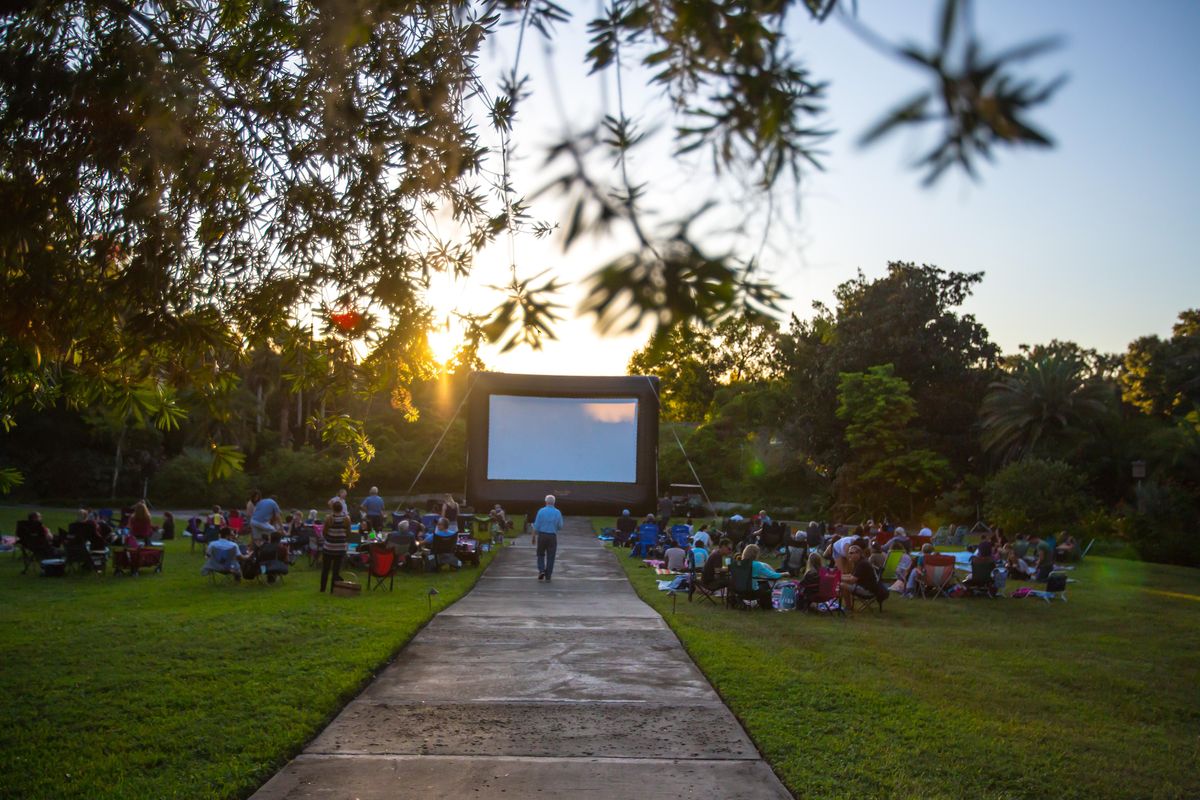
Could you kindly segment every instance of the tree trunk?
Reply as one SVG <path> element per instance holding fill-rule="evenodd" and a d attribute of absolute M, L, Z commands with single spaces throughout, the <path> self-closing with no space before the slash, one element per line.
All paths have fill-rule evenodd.
<path fill-rule="evenodd" d="M 110 499 L 116 499 L 117 489 L 121 467 L 123 442 L 128 428 L 127 424 L 123 424 L 117 441 L 112 482 L 110 494 Z"/>
<path fill-rule="evenodd" d="M 280 442 L 282 447 L 287 447 L 290 443 L 290 435 L 289 424 L 291 411 L 288 399 L 285 398 L 281 404 L 280 423 Z"/>
<path fill-rule="evenodd" d="M 263 427 L 264 408 L 264 393 L 261 381 L 257 387 L 256 423 L 256 433 L 261 435 Z"/>

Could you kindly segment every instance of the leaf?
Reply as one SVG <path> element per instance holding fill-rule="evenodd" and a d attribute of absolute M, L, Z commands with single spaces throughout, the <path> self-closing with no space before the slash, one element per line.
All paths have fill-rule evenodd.
<path fill-rule="evenodd" d="M 245 458 L 245 454 L 235 445 L 219 445 L 214 442 L 210 446 L 210 466 L 208 476 L 209 483 L 232 476 L 236 472 L 242 471 Z"/>
<path fill-rule="evenodd" d="M 14 488 L 24 482 L 24 478 L 21 472 L 14 468 L 0 468 L 0 494 L 8 494 Z"/>

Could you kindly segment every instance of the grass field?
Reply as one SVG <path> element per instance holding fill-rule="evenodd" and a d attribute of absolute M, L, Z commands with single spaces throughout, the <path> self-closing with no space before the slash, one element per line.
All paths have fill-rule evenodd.
<path fill-rule="evenodd" d="M 861 612 L 845 620 L 797 613 L 735 611 L 679 597 L 675 614 L 665 593 L 657 591 L 654 573 L 619 551 L 619 559 L 640 596 L 661 612 L 791 791 L 802 798 L 1200 798 L 1200 571 L 1114 559 L 1092 559 L 1072 573 L 1068 603 L 1023 599 L 887 600 L 884 613 Z"/>
<path fill-rule="evenodd" d="M 21 561 L 0 553 L 0 662 L 5 688 L 0 713 L 0 798 L 234 798 L 247 796 L 298 751 L 430 617 L 428 589 L 435 586 L 434 613 L 469 591 L 481 569 L 426 576 L 398 575 L 393 594 L 383 589 L 351 599 L 318 594 L 319 572 L 299 562 L 280 586 L 201 578 L 202 554 L 189 554 L 189 539 L 168 542 L 164 574 L 135 577 L 89 576 L 52 579 L 20 574 Z M 0 531 L 11 534 L 18 512 L 0 508 Z M 70 512 L 44 513 L 51 529 L 72 519 Z"/>

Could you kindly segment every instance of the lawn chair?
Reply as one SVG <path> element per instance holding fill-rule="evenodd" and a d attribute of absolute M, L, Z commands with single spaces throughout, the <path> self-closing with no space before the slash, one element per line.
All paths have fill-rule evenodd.
<path fill-rule="evenodd" d="M 91 526 L 82 522 L 74 522 L 69 525 L 64 542 L 64 553 L 67 563 L 67 567 L 77 567 L 80 572 L 89 572 L 102 574 L 106 567 L 108 554 L 107 550 L 94 551 L 90 549 L 91 539 Z"/>
<path fill-rule="evenodd" d="M 841 587 L 841 572 L 836 569 L 826 569 L 822 568 L 819 573 L 818 594 L 809 602 L 808 610 L 814 612 L 835 612 L 844 617 L 846 612 L 841 607 L 839 598 Z"/>
<path fill-rule="evenodd" d="M 701 582 L 702 573 L 701 566 L 695 563 L 695 550 L 689 550 L 687 554 L 688 573 L 689 577 L 688 588 L 688 601 L 692 602 L 694 595 L 698 594 L 703 598 L 716 605 L 717 598 L 722 590 L 711 590 L 703 586 Z M 719 555 L 713 554 L 709 558 L 719 558 Z"/>
<path fill-rule="evenodd" d="M 41 530 L 41 523 L 25 520 L 17 520 L 16 525 L 17 542 L 21 552 L 23 567 L 22 574 L 26 574 L 30 564 L 60 557 L 60 553 L 47 542 Z"/>
<path fill-rule="evenodd" d="M 637 527 L 630 530 L 621 530 L 621 522 L 617 519 L 617 527 L 613 528 L 612 541 L 614 547 L 629 547 L 629 541 L 637 535 Z"/>
<path fill-rule="evenodd" d="M 393 591 L 394 585 L 394 575 L 399 565 L 395 551 L 385 544 L 376 543 L 369 546 L 367 571 L 368 579 L 368 588 L 371 590 L 380 588 L 386 578 L 389 591 Z"/>
<path fill-rule="evenodd" d="M 215 556 L 209 557 L 201 569 L 201 576 L 210 576 L 210 582 L 215 583 L 217 574 L 223 575 L 236 582 L 240 581 L 241 575 L 241 568 L 235 549 L 225 549 L 217 552 Z M 116 560 L 114 552 L 114 573 L 116 568 Z"/>
<path fill-rule="evenodd" d="M 970 561 L 971 575 L 963 580 L 962 584 L 967 590 L 969 595 L 973 596 L 982 595 L 994 598 L 998 596 L 994 578 L 995 566 L 994 560 L 974 558 Z"/>
<path fill-rule="evenodd" d="M 949 526 L 943 526 L 938 528 L 932 539 L 932 543 L 935 545 L 948 545 L 950 542 L 951 534 L 951 530 Z"/>
<path fill-rule="evenodd" d="M 920 582 L 923 593 L 926 597 L 933 597 L 946 596 L 946 592 L 954 582 L 955 574 L 955 560 L 952 555 L 930 554 L 924 557 L 924 579 Z"/>
<path fill-rule="evenodd" d="M 893 549 L 888 554 L 880 575 L 881 582 L 885 585 L 889 585 L 897 579 L 898 574 L 898 570 L 903 558 L 908 555 L 903 550 Z"/>
<path fill-rule="evenodd" d="M 135 550 L 128 550 L 133 568 L 133 574 L 138 575 L 144 570 L 151 570 L 156 573 L 162 573 L 164 564 L 165 549 L 157 547 L 141 547 Z"/>
<path fill-rule="evenodd" d="M 809 551 L 805 540 L 789 540 L 779 570 L 794 575 L 801 575 L 805 570 Z"/>
<path fill-rule="evenodd" d="M 1060 599 L 1065 603 L 1067 600 L 1066 592 L 1067 588 L 1067 576 L 1065 572 L 1059 571 L 1050 573 L 1044 590 L 1039 590 L 1038 595 L 1048 603 L 1053 599 Z"/>
<path fill-rule="evenodd" d="M 728 590 L 726 594 L 727 606 L 736 609 L 752 608 L 758 602 L 754 599 L 753 580 L 753 561 L 738 559 L 734 559 L 731 563 L 729 569 L 730 581 Z"/>
<path fill-rule="evenodd" d="M 690 528 L 685 524 L 678 524 L 671 527 L 670 531 L 674 542 L 679 548 L 687 548 L 690 544 Z"/>
<path fill-rule="evenodd" d="M 789 532 L 787 525 L 781 522 L 772 522 L 764 525 L 761 530 L 759 536 L 759 543 L 762 548 L 771 550 L 775 550 L 783 543 Z"/>
<path fill-rule="evenodd" d="M 652 523 L 645 523 L 638 528 L 638 538 L 634 545 L 630 551 L 629 557 L 639 557 L 644 558 L 649 557 L 653 549 L 657 546 L 659 531 L 658 526 Z"/>

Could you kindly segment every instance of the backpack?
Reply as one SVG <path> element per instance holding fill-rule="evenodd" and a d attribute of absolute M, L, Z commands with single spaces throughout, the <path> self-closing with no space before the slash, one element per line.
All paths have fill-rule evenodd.
<path fill-rule="evenodd" d="M 795 610 L 796 606 L 797 594 L 796 584 L 793 582 L 782 582 L 777 584 L 772 590 L 772 605 L 774 609 L 784 611 Z"/>

